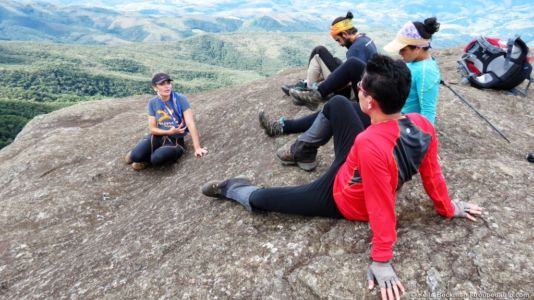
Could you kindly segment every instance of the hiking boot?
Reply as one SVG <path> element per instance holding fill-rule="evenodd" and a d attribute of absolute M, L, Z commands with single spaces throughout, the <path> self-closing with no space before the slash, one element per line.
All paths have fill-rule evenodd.
<path fill-rule="evenodd" d="M 295 89 L 302 90 L 307 88 L 307 84 L 305 80 L 300 80 L 294 85 L 282 85 L 281 90 L 288 96 L 290 95 L 289 90 L 293 88 Z"/>
<path fill-rule="evenodd" d="M 283 117 L 278 121 L 272 121 L 269 116 L 268 114 L 263 111 L 262 110 L 259 114 L 259 118 L 260 126 L 264 129 L 266 134 L 271 137 L 273 137 L 278 136 L 283 134 Z"/>
<path fill-rule="evenodd" d="M 130 165 L 132 165 L 132 167 L 135 171 L 139 171 L 145 169 L 148 165 L 148 163 L 144 162 L 134 162 Z"/>
<path fill-rule="evenodd" d="M 131 151 L 130 151 L 125 155 L 124 160 L 126 164 L 132 164 L 133 162 L 131 158 Z"/>
<path fill-rule="evenodd" d="M 311 171 L 315 169 L 318 164 L 316 160 L 317 151 L 317 147 L 311 145 L 307 143 L 298 140 L 289 147 L 285 146 L 277 150 L 276 155 L 282 164 L 283 165 L 296 165 L 300 168 L 306 171 Z"/>
<path fill-rule="evenodd" d="M 236 177 L 222 181 L 218 180 L 213 180 L 206 183 L 201 187 L 201 191 L 205 196 L 219 198 L 225 198 L 226 191 L 233 185 L 237 183 L 247 185 L 252 185 L 251 181 L 245 175 L 240 175 Z"/>
<path fill-rule="evenodd" d="M 308 89 L 300 91 L 296 89 L 291 89 L 289 92 L 292 98 L 294 104 L 299 105 L 304 105 L 311 110 L 316 110 L 321 102 L 323 102 L 323 98 L 317 89 Z"/>

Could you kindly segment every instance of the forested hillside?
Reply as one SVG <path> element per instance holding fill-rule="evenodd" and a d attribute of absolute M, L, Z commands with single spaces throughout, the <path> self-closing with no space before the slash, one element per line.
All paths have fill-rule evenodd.
<path fill-rule="evenodd" d="M 338 46 L 324 33 L 289 34 L 273 33 L 235 33 L 233 34 L 201 35 L 175 42 L 145 43 L 91 46 L 87 45 L 57 44 L 29 42 L 1 42 L 0 47 L 0 138 L 0 147 L 9 144 L 25 123 L 36 115 L 43 113 L 81 101 L 151 93 L 149 81 L 152 74 L 159 71 L 168 72 L 175 80 L 175 89 L 185 93 L 192 93 L 232 85 L 237 85 L 273 74 L 283 69 L 306 65 L 310 49 L 317 44 L 323 44 L 337 52 L 340 57 L 344 57 L 344 50 Z"/>

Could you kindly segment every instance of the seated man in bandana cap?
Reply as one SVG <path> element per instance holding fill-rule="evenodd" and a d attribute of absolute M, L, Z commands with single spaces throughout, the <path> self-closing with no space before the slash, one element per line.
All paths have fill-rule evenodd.
<path fill-rule="evenodd" d="M 346 55 L 347 59 L 353 57 L 357 58 L 366 63 L 373 54 L 377 53 L 376 47 L 373 41 L 363 33 L 359 33 L 352 23 L 353 14 L 349 11 L 345 17 L 338 17 L 332 22 L 331 33 L 332 38 L 341 46 L 348 48 Z M 307 71 L 307 77 L 305 81 L 300 81 L 294 85 L 286 85 L 282 86 L 282 90 L 289 96 L 291 88 L 295 91 L 310 89 L 317 86 L 317 83 L 325 79 L 337 68 L 343 63 L 339 58 L 335 57 L 323 46 L 318 46 L 313 49 L 309 58 L 309 63 Z M 351 89 L 347 87 L 336 92 L 336 94 L 340 94 L 350 98 Z M 293 100 L 296 105 L 306 105 L 297 98 L 293 97 Z"/>
<path fill-rule="evenodd" d="M 350 99 L 352 95 L 358 94 L 356 85 L 360 80 L 367 62 L 377 51 L 373 41 L 363 33 L 359 33 L 352 23 L 353 14 L 349 11 L 345 17 L 339 17 L 334 20 L 331 27 L 331 37 L 342 46 L 348 48 L 346 61 L 342 64 L 340 59 L 336 58 L 323 46 L 316 47 L 311 53 L 306 82 L 302 81 L 293 86 L 283 86 L 282 88 L 286 94 L 291 95 L 293 102 L 297 105 L 304 105 L 312 110 L 316 110 L 326 97 L 332 93 L 342 95 Z M 265 129 L 266 134 L 273 137 L 277 135 L 306 132 L 300 137 L 302 142 L 292 146 L 292 150 L 284 147 L 277 152 L 277 156 L 284 165 L 297 165 L 304 170 L 309 171 L 313 170 L 318 165 L 315 159 L 318 146 L 308 146 L 312 144 L 323 144 L 329 140 L 322 140 L 322 133 L 330 131 L 328 124 L 319 112 L 296 119 L 287 119 L 282 117 L 278 120 L 273 120 L 266 112 L 260 111 L 259 116 L 260 126 Z M 359 110 L 358 103 L 352 103 L 365 127 L 370 124 L 369 118 Z M 302 150 L 300 146 L 307 148 Z M 323 81 L 318 85 L 318 81 Z"/>

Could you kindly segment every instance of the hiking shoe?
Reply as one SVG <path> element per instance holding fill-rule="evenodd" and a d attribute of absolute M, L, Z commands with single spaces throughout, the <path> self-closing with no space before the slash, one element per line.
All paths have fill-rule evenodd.
<path fill-rule="evenodd" d="M 127 153 L 124 158 L 125 162 L 125 163 L 130 164 L 135 171 L 139 171 L 146 168 L 148 165 L 148 163 L 144 162 L 133 162 L 131 158 L 131 151 Z"/>
<path fill-rule="evenodd" d="M 296 165 L 303 170 L 308 171 L 312 171 L 316 168 L 318 164 L 316 160 L 317 148 L 308 146 L 308 149 L 302 149 L 307 146 L 305 142 L 297 141 L 291 145 L 291 147 L 284 146 L 276 151 L 276 155 L 282 165 L 288 166 L 291 165 Z"/>
<path fill-rule="evenodd" d="M 283 117 L 278 121 L 272 121 L 269 116 L 268 114 L 263 111 L 262 110 L 259 114 L 259 118 L 260 126 L 264 129 L 266 134 L 271 137 L 273 137 L 278 136 L 283 134 Z"/>
<path fill-rule="evenodd" d="M 287 95 L 285 96 L 289 96 L 289 90 L 292 88 L 294 88 L 294 85 L 282 85 L 282 87 L 281 88 L 284 93 L 285 94 Z"/>
<path fill-rule="evenodd" d="M 139 171 L 145 169 L 148 165 L 148 163 L 142 162 L 134 162 L 130 165 L 132 165 L 132 167 L 135 171 Z"/>
<path fill-rule="evenodd" d="M 124 160 L 126 164 L 132 164 L 133 162 L 131 158 L 131 151 L 129 152 L 125 155 Z"/>
<path fill-rule="evenodd" d="M 205 196 L 219 198 L 225 198 L 225 193 L 231 185 L 236 183 L 240 183 L 248 185 L 252 185 L 251 180 L 243 175 L 238 175 L 240 176 L 222 181 L 218 180 L 213 180 L 206 183 L 201 187 L 201 191 Z"/>
<path fill-rule="evenodd" d="M 307 84 L 305 80 L 300 80 L 294 85 L 282 85 L 281 90 L 288 96 L 290 95 L 289 90 L 293 88 L 295 89 L 302 90 L 307 88 Z"/>
<path fill-rule="evenodd" d="M 316 110 L 323 99 L 321 95 L 317 89 L 308 89 L 300 91 L 296 89 L 291 89 L 289 92 L 292 98 L 294 104 L 299 105 L 304 105 L 311 110 Z"/>

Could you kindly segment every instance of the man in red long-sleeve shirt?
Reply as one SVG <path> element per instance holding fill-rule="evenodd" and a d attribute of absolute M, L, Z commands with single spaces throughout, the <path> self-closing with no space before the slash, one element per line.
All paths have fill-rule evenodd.
<path fill-rule="evenodd" d="M 475 221 L 474 216 L 481 214 L 481 208 L 476 205 L 459 201 L 452 203 L 437 159 L 438 141 L 432 124 L 425 118 L 417 113 L 402 115 L 400 111 L 409 93 L 411 76 L 404 62 L 382 55 L 375 55 L 368 63 L 362 79 L 358 84 L 358 97 L 361 110 L 371 117 L 371 125 L 365 130 L 352 104 L 343 96 L 335 96 L 324 106 L 322 112 L 329 121 L 334 139 L 335 160 L 330 167 L 319 179 L 306 185 L 293 187 L 261 188 L 253 185 L 248 178 L 238 177 L 222 181 L 211 181 L 202 186 L 202 192 L 208 196 L 235 200 L 251 211 L 271 211 L 295 214 L 341 218 L 369 222 L 373 234 L 371 256 L 372 262 L 368 268 L 369 288 L 373 288 L 376 281 L 380 286 L 382 299 L 398 299 L 404 288 L 394 272 L 390 261 L 393 256 L 393 245 L 396 239 L 395 196 L 401 186 L 419 171 L 426 191 L 432 200 L 438 213 L 448 218 L 465 217 Z"/>

